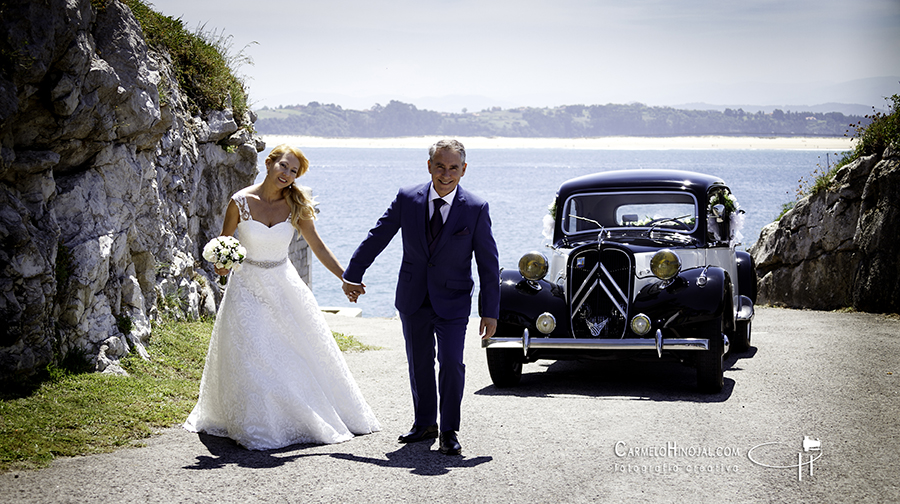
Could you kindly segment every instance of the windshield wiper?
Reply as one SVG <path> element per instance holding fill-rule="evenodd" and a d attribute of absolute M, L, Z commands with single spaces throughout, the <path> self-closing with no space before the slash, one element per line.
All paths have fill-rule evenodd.
<path fill-rule="evenodd" d="M 682 227 L 684 231 L 690 231 L 690 228 L 687 223 L 682 220 L 688 218 L 693 217 L 693 214 L 687 214 L 687 215 L 676 217 L 666 217 L 655 219 L 649 223 L 650 225 L 650 232 L 654 231 L 656 227 L 660 226 L 664 223 L 674 223 Z"/>
<path fill-rule="evenodd" d="M 693 244 L 697 240 L 690 235 L 680 232 L 676 228 L 656 229 L 664 223 L 674 223 L 681 227 L 685 232 L 689 232 L 691 228 L 683 219 L 691 218 L 694 214 L 689 214 L 677 217 L 665 217 L 651 221 L 647 236 L 652 240 L 660 242 L 666 242 L 684 244 Z"/>
<path fill-rule="evenodd" d="M 595 220 L 588 218 L 572 214 L 569 214 L 568 218 L 572 218 L 592 223 L 602 230 L 603 229 L 603 225 L 599 222 Z"/>
<path fill-rule="evenodd" d="M 696 243 L 696 239 L 689 235 L 671 230 L 663 230 L 651 229 L 648 234 L 648 238 L 654 241 L 664 243 L 676 243 L 689 245 Z"/>
<path fill-rule="evenodd" d="M 595 224 L 599 229 L 597 239 L 602 245 L 604 232 L 606 232 L 609 237 L 609 233 L 601 223 L 595 220 L 589 218 L 578 216 L 573 214 L 569 214 L 569 217 L 588 222 Z"/>

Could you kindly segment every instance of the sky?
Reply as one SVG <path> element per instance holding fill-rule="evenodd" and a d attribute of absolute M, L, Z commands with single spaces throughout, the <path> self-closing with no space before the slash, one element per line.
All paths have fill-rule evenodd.
<path fill-rule="evenodd" d="M 834 102 L 884 107 L 884 97 L 900 92 L 900 0 L 266 0 L 147 0 L 157 12 L 182 20 L 186 28 L 230 36 L 231 52 L 253 60 L 237 69 L 246 79 L 253 108 L 321 102 L 358 110 L 397 100 L 431 110 L 454 112 L 499 106 L 503 108 L 638 102 L 653 106 L 675 106 L 694 103 L 725 105 L 815 105 Z"/>

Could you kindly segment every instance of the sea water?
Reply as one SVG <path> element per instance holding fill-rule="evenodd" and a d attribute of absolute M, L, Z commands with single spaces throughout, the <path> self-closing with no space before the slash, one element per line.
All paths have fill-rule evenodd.
<path fill-rule="evenodd" d="M 571 178 L 596 172 L 627 169 L 676 169 L 711 174 L 722 178 L 732 190 L 745 214 L 742 249 L 746 249 L 756 241 L 762 228 L 778 216 L 784 203 L 794 200 L 801 179 L 808 179 L 815 170 L 829 161 L 824 150 L 619 150 L 533 149 L 472 149 L 467 155 L 468 167 L 460 185 L 488 200 L 501 268 L 515 268 L 522 253 L 543 249 L 542 220 L 561 183 Z M 345 267 L 356 248 L 396 196 L 399 187 L 428 182 L 427 146 L 421 149 L 391 148 L 311 147 L 302 149 L 310 161 L 310 171 L 297 182 L 312 188 L 319 210 L 316 227 L 323 240 Z M 399 233 L 364 275 L 367 295 L 361 296 L 357 305 L 350 304 L 342 293 L 340 281 L 316 260 L 312 260 L 311 287 L 322 307 L 359 307 L 365 317 L 393 317 L 396 313 L 393 303 L 401 253 Z M 259 157 L 262 181 L 266 149 Z"/>

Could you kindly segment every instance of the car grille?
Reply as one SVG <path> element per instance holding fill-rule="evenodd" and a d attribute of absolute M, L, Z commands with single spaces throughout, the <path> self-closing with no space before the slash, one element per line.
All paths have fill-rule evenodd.
<path fill-rule="evenodd" d="M 573 335 L 577 338 L 623 338 L 627 325 L 627 318 L 632 291 L 633 266 L 631 256 L 623 250 L 611 248 L 585 249 L 574 254 L 570 257 L 568 277 L 569 281 L 568 288 Z"/>

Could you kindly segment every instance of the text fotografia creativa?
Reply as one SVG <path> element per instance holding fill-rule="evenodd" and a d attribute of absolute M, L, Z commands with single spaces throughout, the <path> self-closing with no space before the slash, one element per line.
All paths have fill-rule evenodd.
<path fill-rule="evenodd" d="M 675 463 L 667 462 L 663 463 L 626 463 L 622 464 L 614 462 L 613 471 L 617 473 L 644 474 L 672 474 L 677 473 L 700 474 L 730 474 L 739 472 L 739 467 L 737 464 L 709 463 Z"/>

